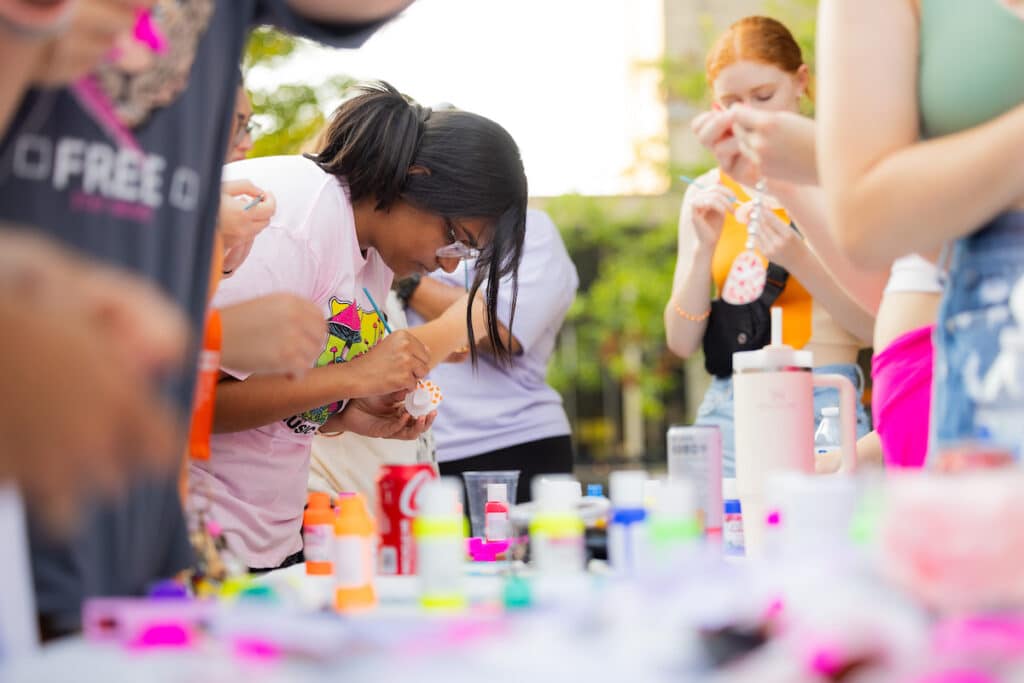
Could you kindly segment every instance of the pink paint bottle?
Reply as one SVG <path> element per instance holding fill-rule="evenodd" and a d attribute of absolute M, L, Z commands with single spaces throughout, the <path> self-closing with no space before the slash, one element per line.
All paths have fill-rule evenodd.
<path fill-rule="evenodd" d="M 491 483 L 486 486 L 488 501 L 485 506 L 485 538 L 486 542 L 504 541 L 509 538 L 509 522 L 510 516 L 508 502 L 507 485 L 503 483 Z"/>

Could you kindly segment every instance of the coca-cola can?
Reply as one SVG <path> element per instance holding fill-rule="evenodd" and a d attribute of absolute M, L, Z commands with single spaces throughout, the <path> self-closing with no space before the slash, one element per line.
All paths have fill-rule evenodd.
<path fill-rule="evenodd" d="M 381 575 L 415 575 L 415 543 L 412 528 L 417 511 L 416 497 L 424 482 L 438 477 L 434 469 L 430 464 L 383 465 L 378 478 L 380 542 L 378 557 L 378 570 Z"/>

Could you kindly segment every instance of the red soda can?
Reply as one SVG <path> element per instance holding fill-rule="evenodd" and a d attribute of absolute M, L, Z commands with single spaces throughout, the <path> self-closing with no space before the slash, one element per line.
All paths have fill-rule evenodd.
<path fill-rule="evenodd" d="M 413 522 L 416 516 L 416 497 L 419 490 L 426 481 L 436 478 L 437 474 L 432 466 L 426 463 L 410 465 L 383 465 L 378 477 L 380 542 L 378 555 L 379 573 L 386 575 L 415 575 L 415 541 L 412 530 Z"/>

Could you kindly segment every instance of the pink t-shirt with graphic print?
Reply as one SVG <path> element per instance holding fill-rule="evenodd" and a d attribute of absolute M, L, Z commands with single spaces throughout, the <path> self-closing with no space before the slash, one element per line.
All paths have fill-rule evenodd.
<path fill-rule="evenodd" d="M 291 292 L 321 305 L 326 321 L 324 346 L 315 366 L 350 360 L 372 348 L 386 332 L 362 288 L 367 287 L 376 302 L 384 302 L 394 275 L 374 249 L 361 254 L 346 186 L 301 156 L 259 158 L 229 164 L 224 171 L 224 180 L 246 179 L 274 194 L 278 207 L 268 227 L 258 236 L 247 259 L 235 273 L 220 284 L 212 304 L 218 308 L 278 292 Z M 211 460 L 191 463 L 190 505 L 204 508 L 223 527 L 229 546 L 252 568 L 273 568 L 301 548 L 301 522 L 306 493 L 311 444 L 315 430 L 344 405 L 340 402 L 312 409 L 256 429 L 211 436 Z M 244 375 L 224 369 L 241 380 Z"/>

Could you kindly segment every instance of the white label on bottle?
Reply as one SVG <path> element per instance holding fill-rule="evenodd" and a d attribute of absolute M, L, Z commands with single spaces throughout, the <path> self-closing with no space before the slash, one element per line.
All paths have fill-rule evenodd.
<path fill-rule="evenodd" d="M 303 529 L 303 553 L 307 562 L 331 562 L 331 542 L 333 538 L 333 531 L 329 525 L 305 525 Z"/>
<path fill-rule="evenodd" d="M 335 573 L 337 588 L 351 588 L 363 586 L 371 581 L 367 571 L 367 562 L 366 541 L 357 536 L 343 536 L 335 538 Z"/>
<path fill-rule="evenodd" d="M 503 513 L 488 513 L 485 518 L 485 539 L 490 542 L 495 541 L 505 541 L 509 536 L 509 523 L 508 516 Z"/>
<path fill-rule="evenodd" d="M 531 551 L 534 555 L 537 568 L 540 573 L 561 574 L 575 574 L 583 571 L 585 558 L 584 540 L 582 535 L 562 536 L 549 536 L 545 534 L 538 534 L 535 540 L 531 535 Z"/>
<path fill-rule="evenodd" d="M 417 574 L 420 580 L 421 590 L 426 593 L 446 593 L 459 592 L 462 580 L 464 558 L 464 543 L 460 535 L 449 538 L 439 538 L 421 539 L 417 546 Z"/>
<path fill-rule="evenodd" d="M 727 554 L 743 554 L 745 545 L 743 529 L 742 514 L 728 513 L 724 515 L 723 532 L 723 543 Z"/>

